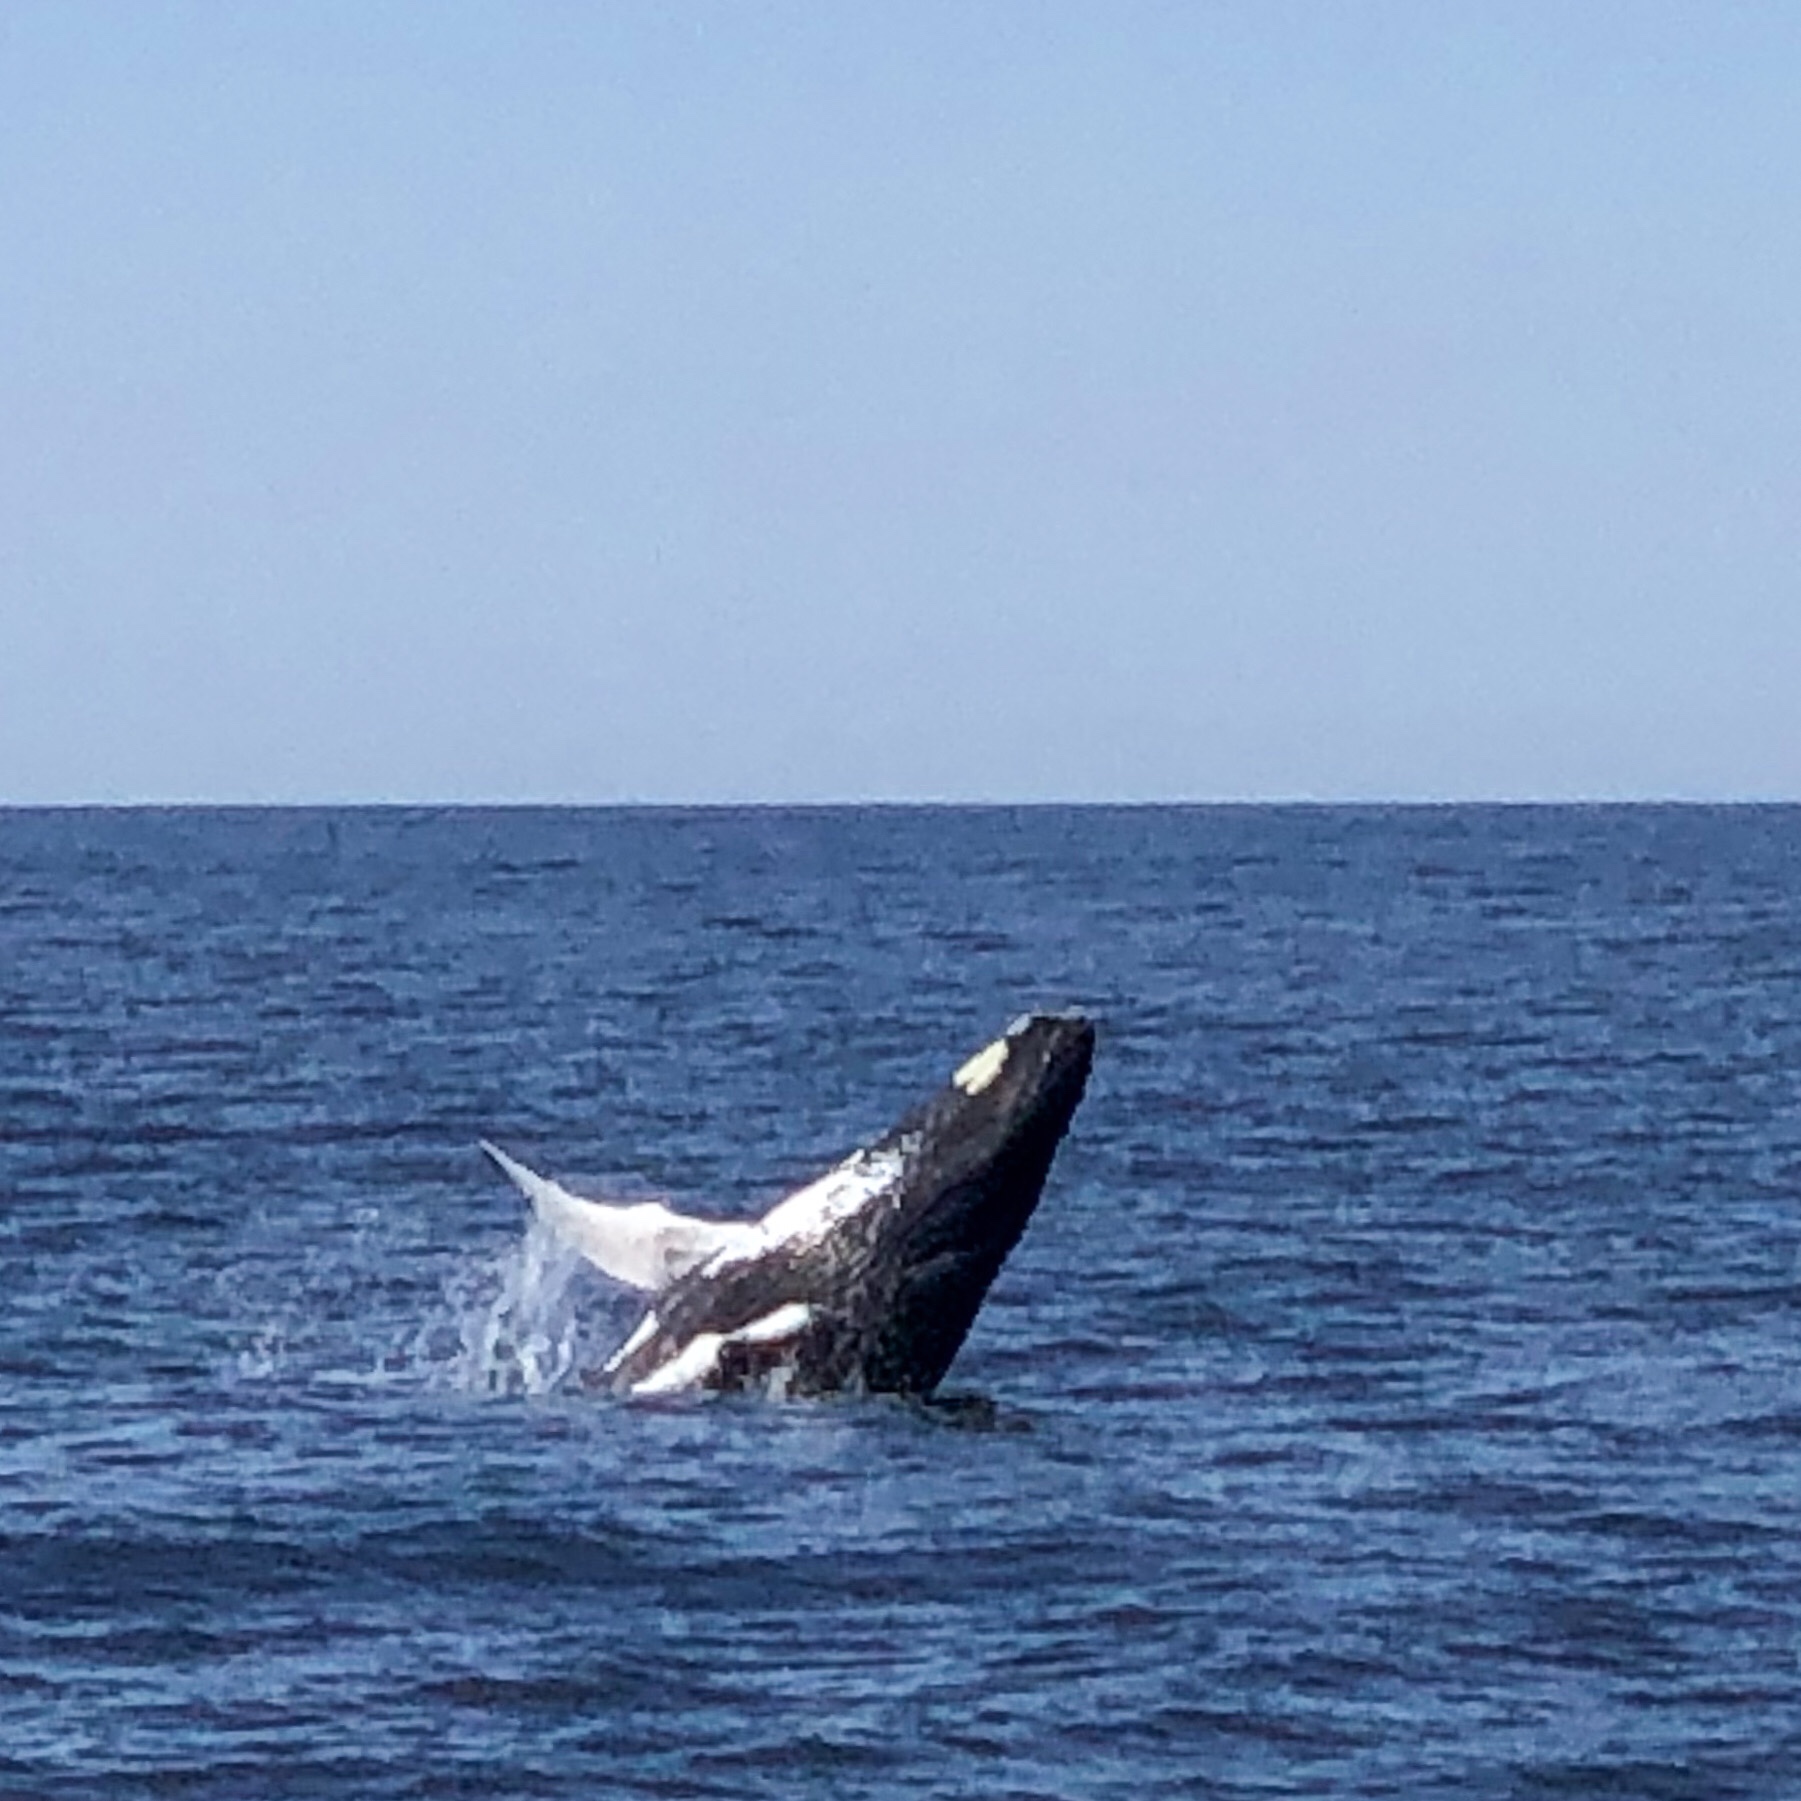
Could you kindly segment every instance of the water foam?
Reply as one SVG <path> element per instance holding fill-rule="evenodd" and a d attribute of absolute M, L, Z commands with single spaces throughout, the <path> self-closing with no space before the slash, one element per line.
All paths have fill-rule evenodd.
<path fill-rule="evenodd" d="M 574 1294 L 584 1261 L 535 1217 L 530 1217 L 522 1238 L 476 1271 L 451 1278 L 445 1290 L 458 1343 L 450 1357 L 438 1364 L 437 1374 L 449 1385 L 465 1393 L 542 1395 L 554 1392 L 570 1378 L 584 1349 Z"/>

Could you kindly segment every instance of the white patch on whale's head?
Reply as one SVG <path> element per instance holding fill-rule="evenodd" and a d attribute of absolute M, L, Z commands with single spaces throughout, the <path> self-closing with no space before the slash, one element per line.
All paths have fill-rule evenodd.
<path fill-rule="evenodd" d="M 1010 1040 L 1003 1036 L 976 1053 L 955 1072 L 952 1079 L 954 1085 L 970 1096 L 978 1095 L 993 1083 L 1005 1066 L 1010 1050 Z"/>

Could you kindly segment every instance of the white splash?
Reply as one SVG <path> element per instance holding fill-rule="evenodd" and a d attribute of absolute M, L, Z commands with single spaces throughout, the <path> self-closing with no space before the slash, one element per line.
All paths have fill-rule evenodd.
<path fill-rule="evenodd" d="M 460 1347 L 441 1371 L 448 1384 L 466 1393 L 543 1395 L 557 1390 L 574 1371 L 581 1350 L 579 1320 L 571 1291 L 584 1264 L 580 1256 L 534 1214 L 520 1240 L 490 1264 L 483 1280 L 450 1283 L 446 1296 L 454 1312 Z"/>
<path fill-rule="evenodd" d="M 255 1329 L 249 1344 L 238 1351 L 233 1372 L 238 1380 L 246 1382 L 265 1382 L 274 1379 L 281 1370 L 287 1342 L 287 1322 L 281 1319 L 270 1319 Z"/>

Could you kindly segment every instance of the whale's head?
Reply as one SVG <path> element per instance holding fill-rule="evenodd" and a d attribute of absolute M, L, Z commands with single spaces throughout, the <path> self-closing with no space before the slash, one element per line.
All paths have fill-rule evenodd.
<path fill-rule="evenodd" d="M 888 1204 L 865 1222 L 873 1301 L 862 1379 L 869 1388 L 928 1394 L 947 1372 L 996 1276 L 1037 1206 L 1052 1160 L 1085 1090 L 1094 1054 L 1095 1027 L 1080 1014 L 1026 1015 L 960 1066 L 948 1084 L 871 1148 L 898 1151 L 901 1170 Z"/>

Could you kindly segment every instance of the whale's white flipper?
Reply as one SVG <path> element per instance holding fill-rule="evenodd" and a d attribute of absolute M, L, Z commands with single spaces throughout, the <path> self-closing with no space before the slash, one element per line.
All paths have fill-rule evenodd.
<path fill-rule="evenodd" d="M 545 1225 L 607 1275 L 631 1287 L 654 1293 L 721 1253 L 746 1251 L 758 1243 L 758 1228 L 747 1223 L 711 1221 L 680 1215 L 657 1202 L 617 1205 L 585 1199 L 527 1168 L 485 1140 L 480 1147 L 521 1191 Z"/>

